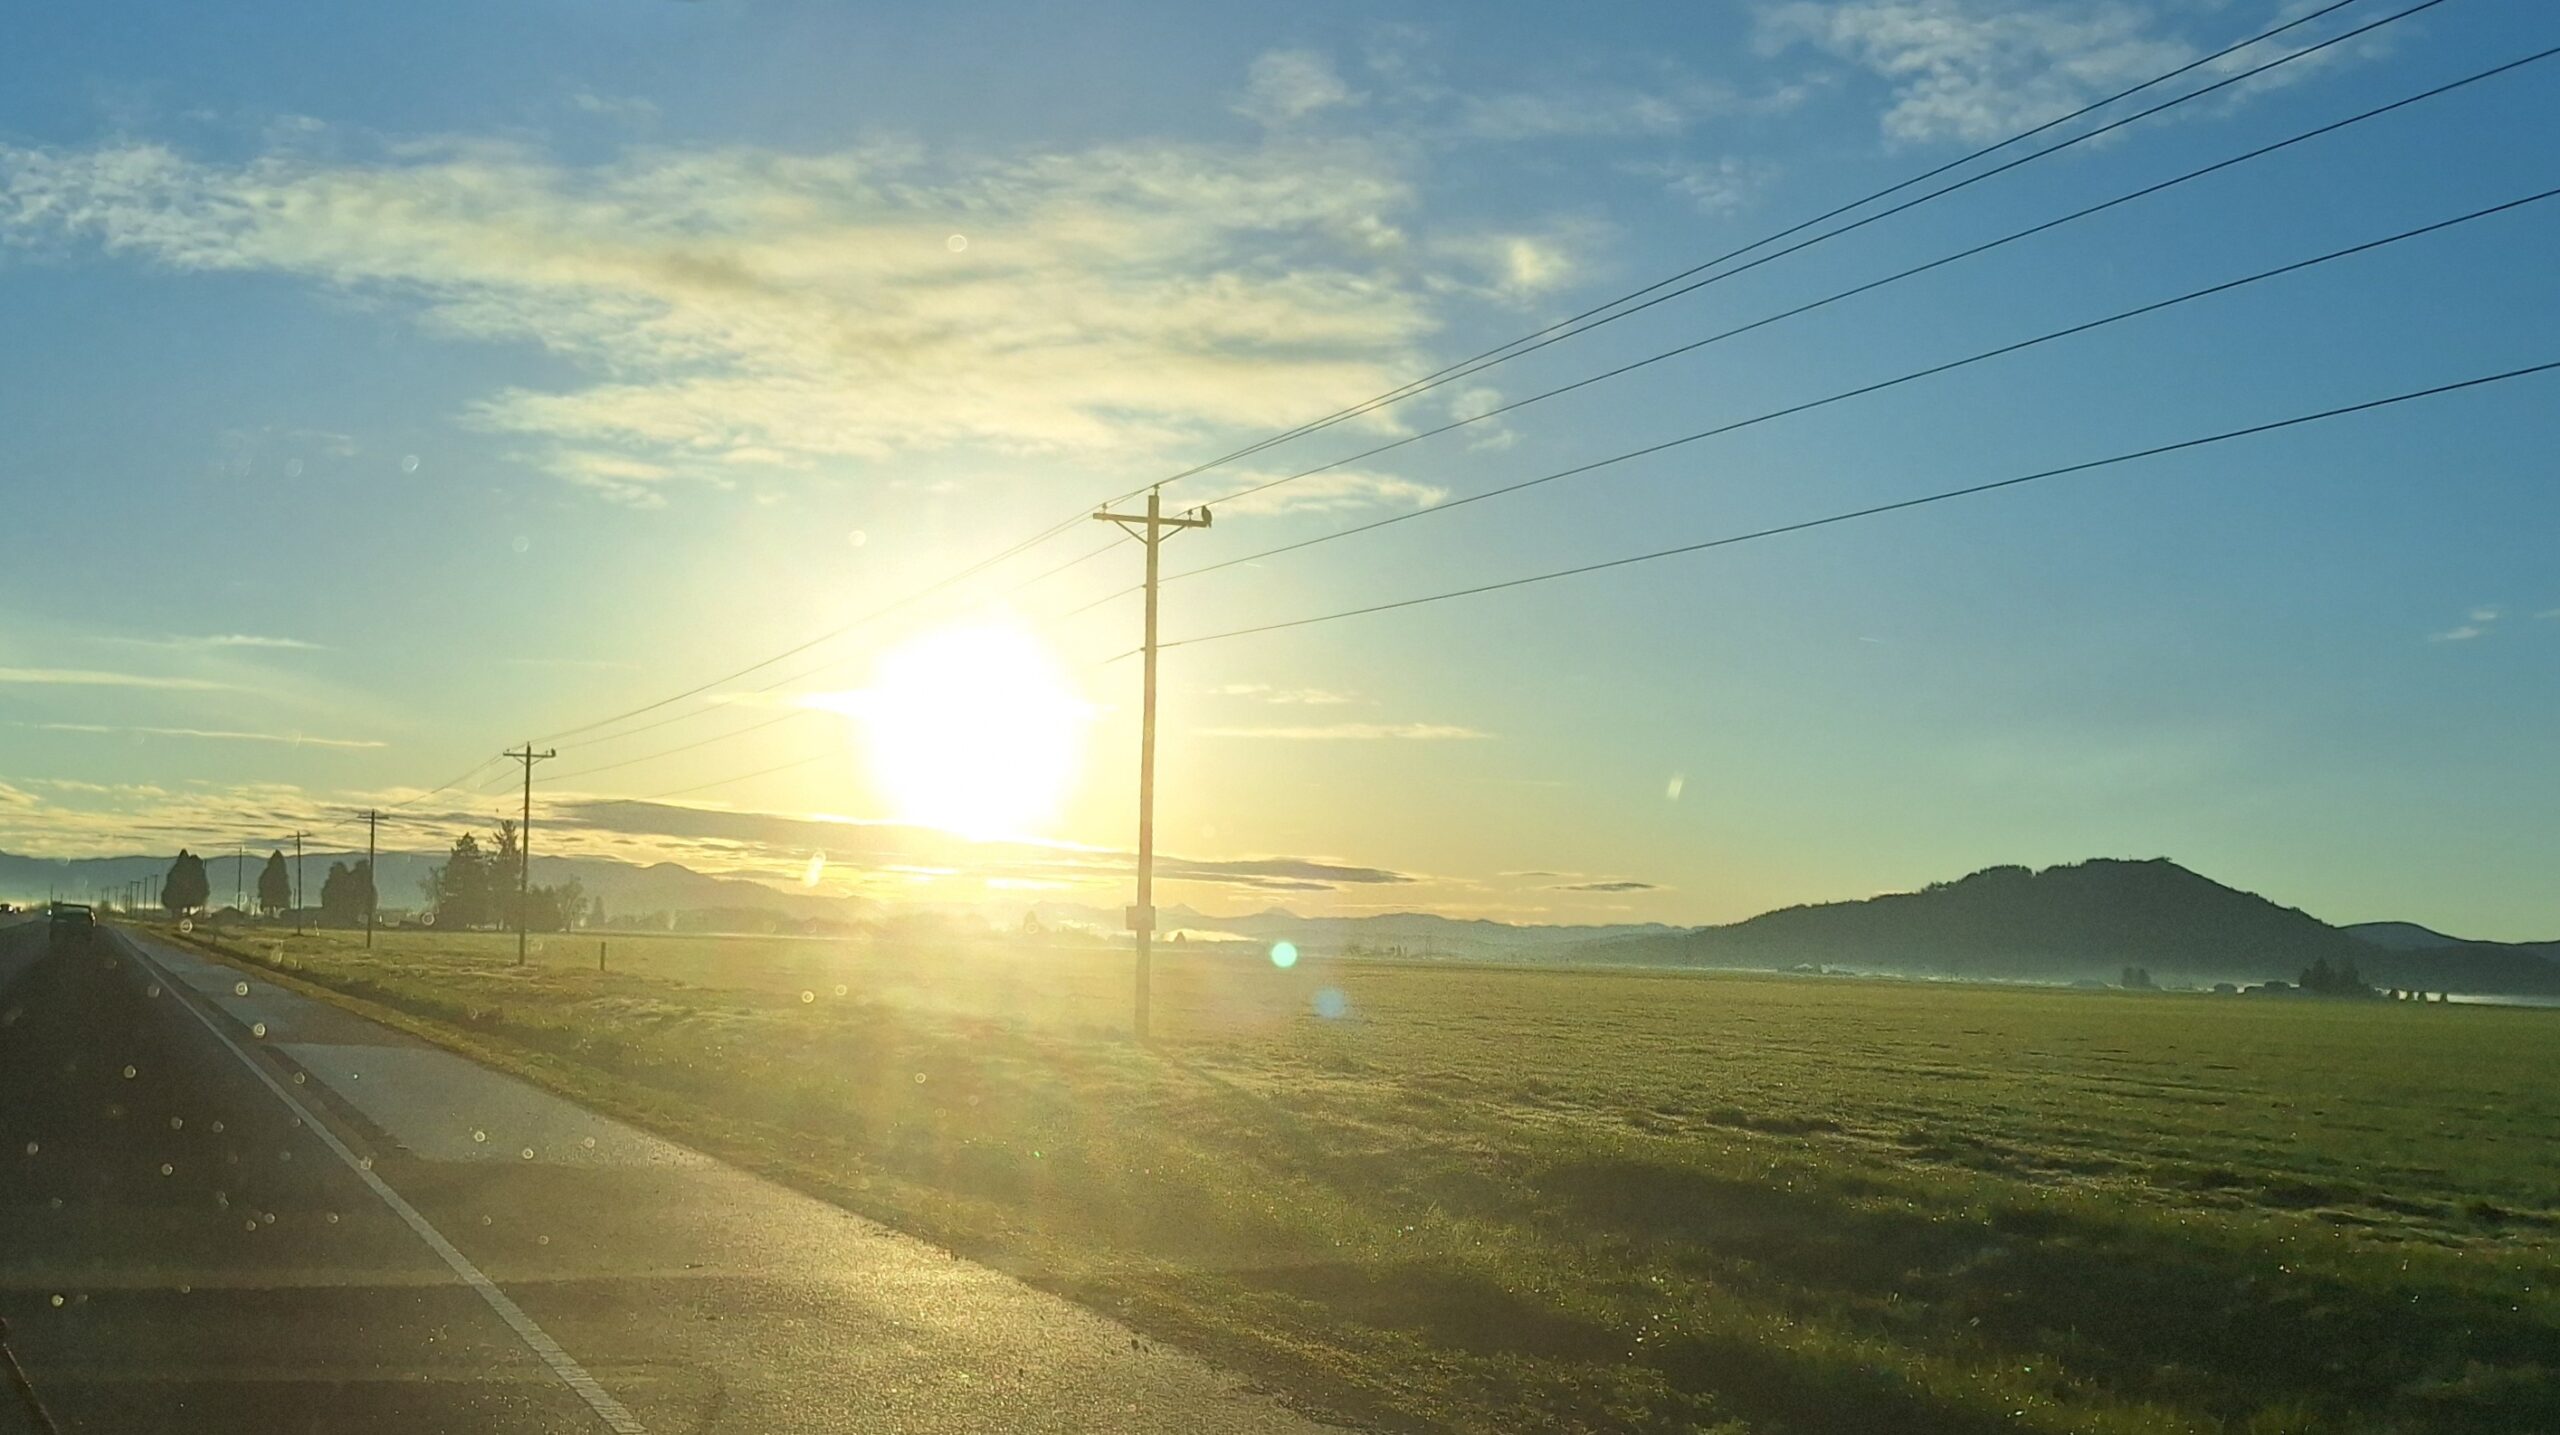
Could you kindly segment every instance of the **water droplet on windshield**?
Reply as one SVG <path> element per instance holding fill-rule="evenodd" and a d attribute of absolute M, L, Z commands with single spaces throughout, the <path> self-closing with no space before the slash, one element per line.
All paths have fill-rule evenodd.
<path fill-rule="evenodd" d="M 420 466 L 420 458 L 414 454 L 403 455 L 400 461 L 400 469 L 407 474 L 414 474 Z"/>
<path fill-rule="evenodd" d="M 172 1116 L 168 1122 L 170 1129 L 175 1130 L 183 1129 L 184 1122 L 182 1117 Z"/>
<path fill-rule="evenodd" d="M 236 997 L 247 997 L 250 993 L 250 986 L 246 981 L 235 982 L 233 990 Z"/>
<path fill-rule="evenodd" d="M 800 994 L 799 1000 L 804 1004 L 813 1004 L 816 998 L 814 992 L 809 990 L 803 990 Z"/>
<path fill-rule="evenodd" d="M 267 1035 L 267 1028 L 264 1022 L 253 1023 L 251 1030 L 254 1037 L 263 1038 Z"/>
<path fill-rule="evenodd" d="M 54 1294 L 49 1297 L 49 1304 L 55 1308 L 59 1308 L 66 1304 L 65 1297 L 60 1294 Z"/>
<path fill-rule="evenodd" d="M 857 528 L 849 531 L 846 536 L 848 545 L 854 548 L 862 548 L 867 544 L 868 538 L 866 531 Z"/>
<path fill-rule="evenodd" d="M 534 1149 L 530 1147 L 525 1147 L 520 1150 L 520 1155 L 521 1159 L 528 1161 L 534 1160 L 536 1154 Z"/>
<path fill-rule="evenodd" d="M 528 553 L 530 545 L 529 538 L 525 535 L 519 534 L 514 537 L 511 544 L 513 551 L 519 554 Z"/>
<path fill-rule="evenodd" d="M 969 241 L 965 235 L 954 233 L 945 240 L 947 250 L 953 253 L 964 252 L 968 247 Z"/>
<path fill-rule="evenodd" d="M 39 1143 L 35 1141 L 28 1141 L 25 1145 L 25 1154 L 32 1156 L 37 1155 L 40 1149 Z"/>
<path fill-rule="evenodd" d="M 159 1173 L 164 1177 L 168 1177 L 174 1175 L 174 1166 L 170 1163 L 162 1163 L 159 1168 Z"/>
<path fill-rule="evenodd" d="M 304 470 L 303 460 L 297 458 L 287 460 L 284 466 L 287 477 L 297 478 L 301 476 Z"/>
<path fill-rule="evenodd" d="M 839 983 L 833 989 L 833 994 L 838 997 L 843 997 L 847 995 L 848 991 L 847 985 Z"/>
<path fill-rule="evenodd" d="M 470 1135 L 475 1143 L 486 1144 L 488 1136 L 485 1130 L 475 1128 Z"/>
<path fill-rule="evenodd" d="M 138 1075 L 138 1069 L 134 1065 L 128 1064 L 122 1068 L 122 1077 L 127 1080 L 134 1080 Z"/>

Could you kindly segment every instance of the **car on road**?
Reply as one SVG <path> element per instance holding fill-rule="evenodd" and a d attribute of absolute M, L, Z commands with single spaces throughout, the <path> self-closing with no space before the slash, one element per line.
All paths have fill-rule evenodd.
<path fill-rule="evenodd" d="M 56 951 L 87 946 L 96 925 L 94 910 L 88 905 L 56 901 L 49 905 L 49 939 Z"/>

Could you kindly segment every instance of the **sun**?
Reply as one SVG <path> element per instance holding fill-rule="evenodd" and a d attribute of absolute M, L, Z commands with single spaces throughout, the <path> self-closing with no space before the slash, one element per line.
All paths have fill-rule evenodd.
<path fill-rule="evenodd" d="M 851 715 L 873 784 L 899 819 L 979 838 L 1028 836 L 1055 816 L 1077 779 L 1092 708 L 1080 697 L 1045 644 L 1025 629 L 1001 622 L 937 630 L 911 640 L 881 655 L 866 689 L 813 696 L 808 702 Z"/>

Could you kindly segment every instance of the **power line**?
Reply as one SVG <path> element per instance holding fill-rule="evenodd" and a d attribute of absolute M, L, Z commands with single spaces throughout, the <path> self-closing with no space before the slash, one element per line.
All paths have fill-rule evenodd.
<path fill-rule="evenodd" d="M 804 707 L 793 709 L 747 726 L 688 743 L 578 770 L 553 775 L 555 783 L 644 763 L 746 735 L 819 710 Z"/>
<path fill-rule="evenodd" d="M 2560 359 L 2101 458 L 1734 535 L 1433 594 L 1165 642 L 1160 647 L 1172 648 L 1318 624 L 1511 589 L 1819 528 L 2215 444 L 2558 370 Z"/>
<path fill-rule="evenodd" d="M 2221 282 L 1870 383 L 1778 408 L 1636 449 L 1474 493 L 1425 509 L 1412 510 L 1168 575 L 1164 581 L 1172 582 L 1308 548 L 1579 476 L 1764 423 L 1874 393 L 2259 283 L 2439 232 L 2559 197 L 2558 187 L 2386 236 Z"/>
<path fill-rule="evenodd" d="M 2354 0 L 2340 0 L 2027 130 L 2020 130 L 2020 133 L 2015 133 L 2015 136 L 2010 136 L 2010 138 L 2005 138 L 1997 143 L 1989 143 L 1989 146 L 1975 149 L 1974 153 L 1966 153 L 1966 156 L 1961 156 L 1961 159 L 1954 160 L 1923 172 L 1923 174 L 1915 174 L 1915 176 L 1910 176 L 1910 179 L 1902 179 L 1902 182 L 1897 182 L 1897 184 L 1889 184 L 1889 187 L 1875 190 L 1874 194 L 1865 194 L 1860 199 L 1777 231 L 1777 233 L 1772 233 L 1772 235 L 1761 235 L 1761 238 L 1756 238 L 1756 240 L 1751 240 L 1752 242 L 1691 266 L 1690 269 L 1679 271 L 1679 274 L 1669 274 L 1669 276 L 1664 276 L 1664 279 L 1654 281 L 1654 284 L 1644 286 L 1644 289 L 1633 289 L 1633 292 L 1628 292 L 1628 294 L 1620 294 L 1620 297 L 1615 297 L 1615 299 L 1610 299 L 1610 302 L 1605 302 L 1605 304 L 1595 304 L 1595 307 L 1590 307 L 1590 310 L 1580 312 L 1580 315 L 1572 315 L 1572 317 L 1567 317 L 1567 320 L 1558 320 L 1544 328 L 1544 330 L 1536 330 L 1536 333 L 1531 333 L 1531 335 L 1526 335 L 1526 338 L 1517 339 L 1478 354 L 1475 358 L 1464 358 L 1464 361 L 1452 364 L 1449 368 L 1439 368 L 1439 371 L 1434 371 L 1434 373 L 1426 373 L 1423 379 L 1413 379 L 1364 401 L 1326 415 L 1323 420 L 1313 420 L 1313 422 L 1308 422 L 1308 425 L 1298 425 L 1295 429 L 1282 432 L 1258 443 L 1252 443 L 1252 445 L 1247 445 L 1247 448 L 1239 448 L 1239 450 L 1234 450 L 1234 453 L 1226 453 L 1226 455 L 1221 455 L 1221 458 L 1213 458 L 1213 460 L 1208 460 L 1208 463 L 1198 463 L 1198 466 L 1193 466 L 1193 468 L 1185 468 L 1185 471 L 1180 471 L 1180 473 L 1172 473 L 1172 476 L 1167 476 L 1167 478 L 1162 478 L 1162 483 L 1171 483 L 1233 462 L 1311 432 L 1333 426 L 1473 375 L 1472 373 L 1482 373 L 1485 369 L 1498 366 L 1498 363 L 1509 363 L 1523 355 L 1546 347 L 1549 343 L 1558 343 L 1599 327 L 1652 308 L 1654 305 L 1681 297 L 1719 279 L 1729 279 L 1733 276 L 1749 269 L 1759 269 L 1760 265 L 1820 242 L 1823 243 L 1823 240 L 1884 220 L 1884 217 L 1892 217 L 1892 215 L 1900 215 L 1900 212 L 1930 202 L 1930 200 L 1935 200 L 1935 197 L 1940 197 L 1940 194 L 1950 194 L 1995 175 L 1994 174 L 2004 174 L 2004 171 L 2017 168 L 2020 164 L 2032 164 L 2044 157 L 2276 68 L 2278 64 L 2287 64 L 2441 4 L 2442 0 L 2419 0 L 2417 4 L 2393 14 L 2384 16 L 2381 20 L 2370 20 L 2361 26 L 2217 81 L 2203 89 L 2193 91 L 1961 180 L 1961 182 L 1956 182 L 1956 184 L 1948 184 L 1948 187 L 1943 187 L 1943 189 L 1933 189 L 1933 192 L 1928 192 L 1928 194 L 1920 194 L 1920 197 L 1915 197 L 1915 200 L 1907 200 L 1907 202 L 1902 202 L 1902 205 L 1894 205 L 1894 207 L 1889 207 L 1889 210 L 1879 210 L 1879 212 L 1874 212 L 1874 215 L 1864 217 L 1864 220 L 1856 220 L 1856 223 L 1851 223 L 1851 225 L 1843 225 L 1843 228 L 1829 231 L 1776 252 L 1778 253 L 1766 253 L 1765 255 L 1750 262 L 1716 275 L 1710 276 L 1710 279 L 1702 279 L 1702 281 L 1697 281 L 1697 284 L 1687 284 L 1687 286 L 1679 286 L 1679 289 L 1673 289 L 1669 294 L 1659 294 L 1659 297 L 1654 297 L 1654 299 L 1644 299 L 1646 294 L 1654 294 L 1656 289 L 1668 289 L 1684 279 L 1825 222 L 1825 220 L 1836 220 L 1836 217 L 1841 217 L 1841 215 L 1846 215 L 1846 212 L 1851 212 L 1851 210 L 1859 210 L 1859 207 L 1884 199 L 1888 194 L 1897 194 L 1897 192 L 1902 192 L 1902 189 L 1910 189 L 1912 184 L 1925 184 L 1929 179 L 1935 179 L 1935 176 L 1940 176 L 1940 174 L 1946 174 L 1946 171 L 1951 171 L 1951 169 L 1960 169 L 1973 161 L 2041 134 L 2052 128 L 2056 128 L 2056 125 L 2071 123 L 2071 120 L 2078 120 L 2138 93 L 2268 40 L 2268 38 L 2276 38 L 2276 36 L 2281 36 L 2281 33 L 2286 33 L 2286 31 L 2291 31 L 2291 29 L 2331 13 L 2335 13 L 2335 10 L 2341 10 Z M 1144 489 L 1133 489 L 1129 493 L 1120 495 L 1125 497 L 1145 490 Z M 1626 310 L 1618 310 L 1620 304 L 1628 304 Z M 1636 302 L 1636 299 L 1644 299 L 1644 302 Z M 1610 312 L 1610 310 L 1618 310 L 1618 312 Z M 1119 499 L 1114 499 L 1114 501 L 1119 501 Z"/>
<path fill-rule="evenodd" d="M 1666 278 L 1492 350 L 1483 353 L 1364 402 L 1249 447 L 1173 475 L 1174 480 L 1206 471 L 1275 443 L 1337 423 L 1387 403 L 1396 401 L 1530 350 L 1522 345 L 1538 347 L 1570 335 L 1559 332 L 1714 266 L 1919 183 L 2041 133 L 2083 117 L 2116 102 L 2220 60 L 2344 8 L 2355 0 L 2335 1 L 2210 54 L 2171 69 L 2093 103 L 1853 201 Z M 754 672 L 839 638 L 884 616 L 952 586 L 1072 529 L 1085 518 L 1082 509 L 925 588 L 867 613 L 839 627 L 721 677 L 646 704 L 547 734 L 543 740 L 554 741 L 639 716 L 712 690 Z M 2423 0 L 2420 4 L 2274 62 L 2279 64 L 2427 8 L 2443 0 Z M 2273 67 L 2268 64 L 2230 78 L 2184 98 L 2191 98 Z M 415 802 L 459 784 L 460 778 L 409 800 Z M 1117 502 L 1145 491 L 1141 486 L 1106 501 Z M 2040 157 L 2062 147 L 2057 145 L 2027 158 Z M 1586 325 L 1570 332 L 1582 332 L 1597 325 Z M 1948 191 L 1940 190 L 1914 204 Z M 1092 554 L 1075 562 L 1088 561 Z M 1663 294 L 1662 299 L 1678 296 Z"/>
<path fill-rule="evenodd" d="M 2008 245 L 2363 122 L 2560 54 L 2558 46 L 2230 157 L 2080 209 L 1726 330 L 1485 411 L 1241 490 L 1217 501 L 1225 502 L 1372 457 L 1642 369 Z"/>
<path fill-rule="evenodd" d="M 583 807 L 596 807 L 653 801 L 669 797 L 685 795 L 742 782 L 784 771 L 806 766 L 825 759 L 830 753 L 820 752 L 789 762 L 712 781 L 636 797 L 586 800 L 578 800 L 575 805 Z"/>
<path fill-rule="evenodd" d="M 1725 271 L 1686 284 L 1564 332 L 1529 343 L 1478 366 L 1433 381 L 1393 401 L 1434 388 L 1659 305 L 1927 203 L 1935 199 L 2086 142 L 2400 20 L 2444 2 L 2440 0 L 2421 0 L 2408 8 L 2188 92 L 1897 204 L 1763 255 Z M 1414 440 L 1408 439 L 1303 472 L 1272 478 L 1229 494 L 1216 502 L 1232 502 L 1334 467 Z M 1451 424 L 1432 432 L 1441 432 L 1463 424 Z"/>
<path fill-rule="evenodd" d="M 688 711 L 567 746 L 578 747 L 614 741 L 719 711 L 720 707 L 716 705 Z M 1116 540 L 1108 542 L 1043 571 L 1005 590 L 1003 596 L 1010 596 L 1066 571 L 1096 559 L 1116 547 Z M 836 658 L 794 670 L 758 688 L 748 690 L 748 696 L 761 695 L 805 678 L 842 666 L 848 659 Z"/>

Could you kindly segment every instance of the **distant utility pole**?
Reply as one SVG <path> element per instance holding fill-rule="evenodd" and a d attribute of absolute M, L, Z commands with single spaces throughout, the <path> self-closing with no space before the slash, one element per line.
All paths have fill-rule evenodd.
<path fill-rule="evenodd" d="M 536 762 L 556 757 L 556 750 L 534 751 L 529 741 L 519 750 L 509 751 L 503 755 L 523 763 L 523 794 L 518 833 L 519 859 L 519 898 L 517 906 L 518 949 L 517 966 L 525 965 L 529 911 L 529 889 L 530 785 L 532 769 Z"/>
<path fill-rule="evenodd" d="M 1119 514 L 1099 509 L 1092 518 L 1117 525 L 1143 543 L 1145 550 L 1143 678 L 1138 850 L 1135 904 L 1128 910 L 1127 923 L 1135 935 L 1133 1032 L 1136 1040 L 1144 1042 L 1149 1037 L 1151 936 L 1156 922 L 1152 900 L 1154 775 L 1157 683 L 1159 546 L 1172 531 L 1211 526 L 1211 515 L 1206 506 L 1167 518 L 1162 514 L 1160 489 L 1150 488 L 1144 515 Z"/>
<path fill-rule="evenodd" d="M 235 910 L 245 912 L 244 868 L 245 864 L 245 843 L 235 843 Z"/>
<path fill-rule="evenodd" d="M 378 824 L 386 816 L 378 810 L 368 809 L 356 814 L 368 823 L 368 842 L 366 870 L 365 948 L 370 950 L 373 944 L 378 898 L 378 868 L 376 860 L 376 840 Z"/>
<path fill-rule="evenodd" d="M 294 886 L 292 897 L 296 936 L 303 933 L 302 918 L 304 882 L 303 853 L 303 840 L 311 834 L 298 830 L 291 834 L 295 845 Z"/>

